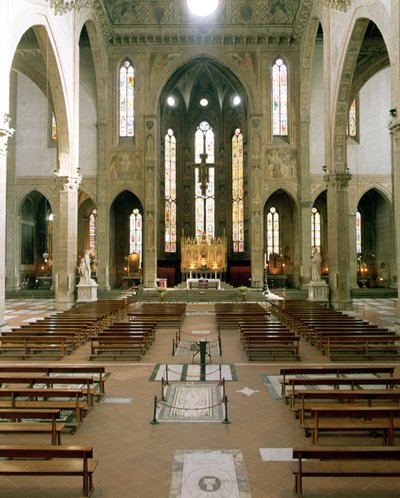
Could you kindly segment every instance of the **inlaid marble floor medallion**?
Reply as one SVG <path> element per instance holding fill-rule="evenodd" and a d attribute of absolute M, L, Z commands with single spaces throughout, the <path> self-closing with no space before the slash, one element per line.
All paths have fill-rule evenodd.
<path fill-rule="evenodd" d="M 171 422 L 222 422 L 223 412 L 221 402 L 221 387 L 218 385 L 204 384 L 191 384 L 179 385 L 173 384 L 169 385 L 165 394 L 165 400 L 160 402 L 160 408 L 157 417 L 158 421 Z"/>
<path fill-rule="evenodd" d="M 241 451 L 237 450 L 177 450 L 175 454 L 173 470 L 173 477 L 171 483 L 169 498 L 251 498 L 243 457 Z"/>

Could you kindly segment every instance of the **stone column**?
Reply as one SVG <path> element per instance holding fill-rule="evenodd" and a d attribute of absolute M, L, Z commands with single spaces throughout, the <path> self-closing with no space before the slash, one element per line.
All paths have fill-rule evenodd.
<path fill-rule="evenodd" d="M 400 293 L 400 258 L 398 254 L 400 249 L 400 77 L 399 73 L 400 63 L 400 4 L 399 0 L 392 0 L 391 5 L 391 37 L 393 60 L 391 60 L 391 67 L 392 81 L 391 85 L 392 101 L 392 108 L 396 110 L 395 114 L 389 123 L 389 127 L 392 138 L 392 166 L 393 198 L 393 218 L 395 234 L 394 237 L 394 251 L 395 261 L 391 262 L 394 274 L 397 279 L 397 288 Z M 397 307 L 397 315 L 400 316 L 400 300 L 398 300 Z M 391 278 L 392 282 L 395 279 Z"/>
<path fill-rule="evenodd" d="M 58 193 L 56 205 L 55 222 L 55 246 L 53 272 L 55 295 L 55 307 L 59 310 L 66 310 L 71 308 L 75 302 L 75 292 L 77 269 L 77 240 L 78 218 L 78 193 L 79 187 L 82 177 L 76 174 L 65 175 L 57 174 L 56 179 Z"/>
<path fill-rule="evenodd" d="M 328 174 L 324 178 L 327 184 L 328 196 L 328 240 L 329 262 L 329 279 L 331 291 L 331 301 L 333 306 L 338 309 L 351 309 L 350 271 L 349 216 L 349 194 L 348 189 L 351 176 L 349 172 L 337 172 Z"/>
<path fill-rule="evenodd" d="M 6 211 L 7 215 L 6 232 L 7 248 L 20 248 L 20 213 L 16 211 L 16 198 L 17 194 L 16 183 L 16 141 L 12 140 L 8 145 L 7 162 L 7 195 L 6 199 L 7 205 Z M 7 250 L 5 255 L 6 259 L 6 276 L 5 274 L 6 291 L 15 291 L 20 289 L 20 250 Z M 10 78 L 10 112 L 12 116 L 16 116 L 17 112 L 16 93 L 17 83 L 17 76 L 15 71 L 11 71 Z M 14 118 L 13 122 L 14 126 L 17 126 Z"/>
<path fill-rule="evenodd" d="M 10 117 L 8 113 L 2 112 L 0 115 L 0 256 L 0 328 L 4 323 L 5 299 L 5 265 L 6 243 L 5 231 L 6 227 L 6 184 L 7 162 L 7 150 L 8 140 L 12 137 L 14 130 L 9 127 Z"/>
<path fill-rule="evenodd" d="M 358 288 L 357 279 L 357 269 L 358 261 L 357 263 L 356 242 L 355 230 L 356 222 L 356 213 L 352 211 L 349 215 L 349 236 L 350 238 L 349 243 L 350 265 L 350 273 L 349 278 L 350 284 L 350 288 Z"/>
<path fill-rule="evenodd" d="M 400 258 L 398 257 L 398 253 L 400 246 L 400 116 L 396 119 L 391 121 L 390 126 L 390 130 L 392 137 L 392 171 L 393 185 L 393 214 L 395 237 L 394 236 L 395 244 L 395 250 L 396 260 L 393 265 L 395 274 L 397 278 L 397 288 L 400 293 L 400 281 L 399 277 L 400 273 Z M 400 316 L 400 300 L 397 305 L 397 312 Z"/>
<path fill-rule="evenodd" d="M 301 252 L 300 256 L 301 260 L 300 273 L 300 285 L 302 289 L 307 289 L 310 281 L 311 267 L 311 214 L 312 202 L 307 200 L 303 200 L 300 205 L 300 223 L 301 227 L 300 238 L 300 248 Z"/>

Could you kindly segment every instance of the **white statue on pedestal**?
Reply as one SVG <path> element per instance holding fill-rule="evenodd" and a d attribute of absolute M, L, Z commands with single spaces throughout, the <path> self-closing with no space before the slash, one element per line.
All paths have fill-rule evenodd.
<path fill-rule="evenodd" d="M 91 278 L 91 265 L 90 254 L 87 249 L 83 258 L 81 258 L 78 268 L 80 278 L 79 282 L 77 286 L 78 292 L 78 302 L 83 301 L 93 301 L 97 300 L 97 288 L 98 284 Z"/>
<path fill-rule="evenodd" d="M 322 262 L 321 255 L 315 245 L 312 249 L 311 260 L 311 281 L 315 282 L 316 281 L 320 281 L 321 279 L 321 264 Z"/>
<path fill-rule="evenodd" d="M 327 284 L 321 277 L 321 270 L 322 260 L 321 255 L 317 248 L 318 247 L 313 246 L 311 253 L 311 280 L 309 286 L 309 300 L 316 302 L 324 303 L 328 302 L 328 292 L 329 288 Z"/>
<path fill-rule="evenodd" d="M 85 254 L 84 258 L 81 258 L 80 263 L 78 267 L 78 271 L 80 276 L 80 283 L 92 283 L 91 274 L 91 264 L 89 251 L 86 251 Z"/>

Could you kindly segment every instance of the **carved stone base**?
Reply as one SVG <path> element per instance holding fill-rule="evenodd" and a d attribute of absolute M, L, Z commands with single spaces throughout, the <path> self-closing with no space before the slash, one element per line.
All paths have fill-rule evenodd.
<path fill-rule="evenodd" d="M 319 281 L 311 281 L 308 287 L 309 292 L 308 293 L 308 300 L 314 302 L 325 303 L 329 301 L 328 297 L 329 287 L 323 279 Z"/>
<path fill-rule="evenodd" d="M 97 301 L 97 290 L 98 284 L 93 280 L 92 279 L 90 283 L 79 283 L 77 286 L 78 293 L 78 297 L 77 302 L 86 302 Z"/>

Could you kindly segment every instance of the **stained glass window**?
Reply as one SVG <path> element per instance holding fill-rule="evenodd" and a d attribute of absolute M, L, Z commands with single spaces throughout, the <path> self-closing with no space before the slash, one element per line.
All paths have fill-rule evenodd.
<path fill-rule="evenodd" d="M 273 116 L 273 136 L 288 136 L 288 114 L 287 103 L 288 91 L 287 72 L 287 68 L 282 59 L 278 58 L 275 62 L 272 69 L 272 85 L 273 107 L 272 118 Z"/>
<path fill-rule="evenodd" d="M 267 214 L 267 251 L 268 257 L 272 254 L 280 254 L 280 238 L 279 234 L 280 230 L 280 225 L 279 214 L 275 206 L 272 206 Z"/>
<path fill-rule="evenodd" d="M 134 137 L 134 107 L 135 73 L 134 68 L 129 60 L 125 60 L 121 66 L 119 72 L 119 137 Z"/>
<path fill-rule="evenodd" d="M 356 250 L 357 254 L 361 254 L 362 253 L 361 234 L 361 214 L 358 210 L 356 213 Z"/>
<path fill-rule="evenodd" d="M 176 139 L 173 130 L 170 128 L 165 136 L 165 194 L 164 198 L 165 202 L 165 253 L 176 253 L 177 235 L 177 226 L 176 211 L 177 207 L 176 198 Z"/>
<path fill-rule="evenodd" d="M 311 246 L 317 248 L 320 253 L 321 247 L 321 216 L 319 210 L 315 207 L 313 207 L 311 211 Z"/>
<path fill-rule="evenodd" d="M 56 118 L 54 112 L 51 112 L 51 140 L 53 141 L 57 141 L 57 125 Z"/>
<path fill-rule="evenodd" d="M 135 208 L 130 216 L 130 254 L 134 252 L 140 255 L 140 267 L 142 260 L 142 216 L 137 208 Z"/>
<path fill-rule="evenodd" d="M 201 168 L 196 165 L 195 172 L 195 223 L 196 237 L 200 240 L 205 232 L 208 241 L 214 238 L 215 232 L 215 168 L 211 166 Z M 207 154 L 203 161 L 205 160 L 206 164 L 214 164 L 214 153 L 215 149 L 214 142 L 214 133 L 208 122 L 204 121 L 199 125 L 195 134 L 195 163 L 200 164 L 202 160 L 201 155 Z M 204 182 L 206 183 L 205 187 L 205 191 L 201 188 Z"/>
<path fill-rule="evenodd" d="M 357 118 L 357 106 L 356 99 L 353 99 L 349 110 L 347 124 L 346 135 L 352 137 L 356 137 L 357 135 L 357 125 L 358 127 Z"/>
<path fill-rule="evenodd" d="M 96 234 L 97 220 L 97 210 L 93 208 L 89 216 L 89 252 L 93 259 L 95 259 L 96 255 L 96 242 L 97 238 Z"/>
<path fill-rule="evenodd" d="M 244 188 L 243 143 L 243 135 L 240 129 L 236 129 L 232 141 L 232 225 L 233 252 L 244 252 Z"/>

